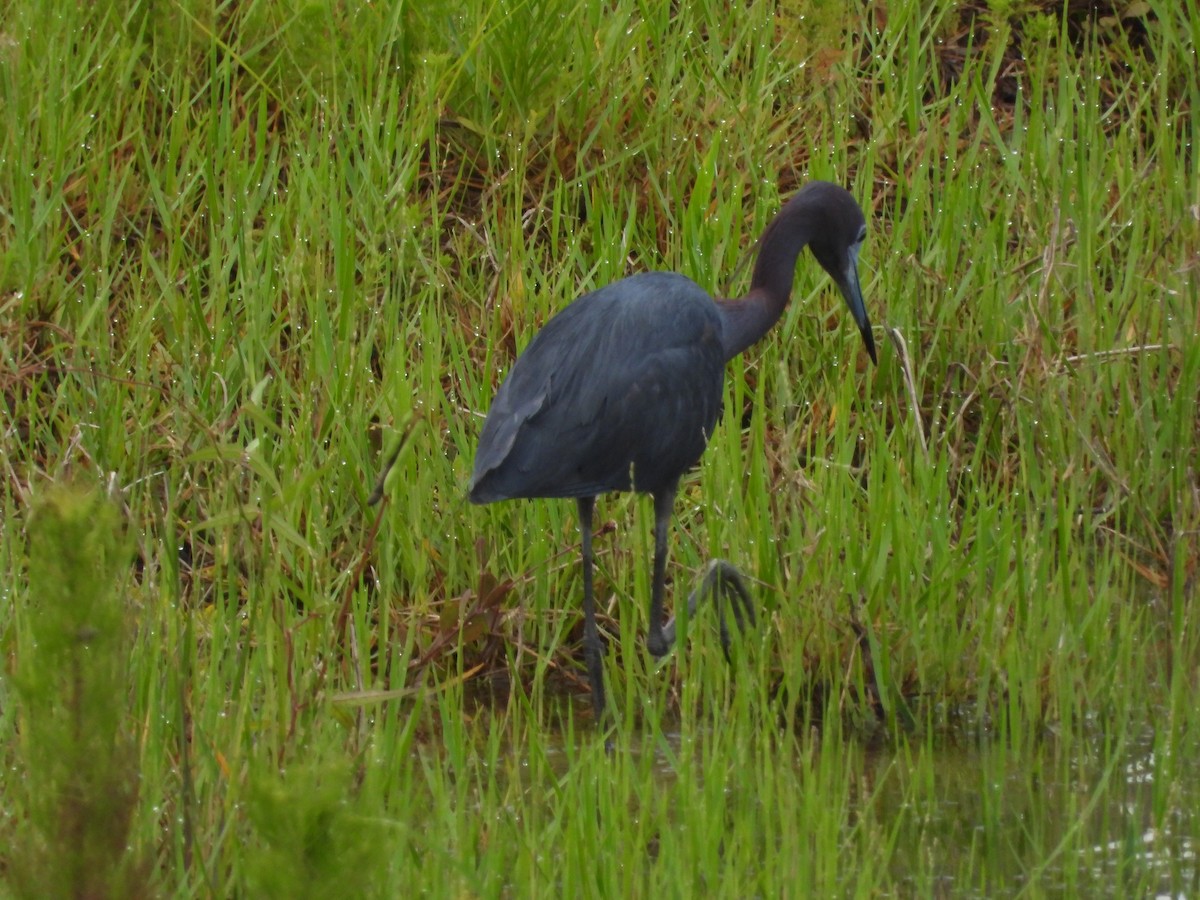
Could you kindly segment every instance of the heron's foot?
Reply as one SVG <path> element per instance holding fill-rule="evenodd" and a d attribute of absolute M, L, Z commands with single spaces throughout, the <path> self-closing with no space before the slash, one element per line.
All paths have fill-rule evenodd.
<path fill-rule="evenodd" d="M 756 626 L 757 619 L 753 603 L 743 577 L 738 569 L 725 560 L 716 559 L 709 566 L 702 588 L 714 594 L 714 601 L 717 607 L 722 649 L 727 662 L 731 664 L 730 647 L 731 641 L 725 613 L 726 604 L 730 605 L 739 633 L 744 633 L 748 627 Z"/>
<path fill-rule="evenodd" d="M 727 561 L 715 558 L 710 564 L 702 582 L 690 595 L 687 602 L 689 620 L 693 618 L 700 603 L 705 598 L 712 595 L 717 608 L 722 648 L 727 660 L 730 661 L 730 637 L 725 610 L 727 604 L 731 607 L 739 632 L 758 624 L 752 600 L 744 578 L 737 568 Z M 661 627 L 651 623 L 646 645 L 653 656 L 660 657 L 666 654 L 674 644 L 676 637 L 676 616 Z"/>
<path fill-rule="evenodd" d="M 669 652 L 674 642 L 674 617 L 665 627 L 652 622 L 646 638 L 647 649 L 656 659 L 660 659 Z M 670 639 L 666 634 L 666 629 L 670 629 Z"/>

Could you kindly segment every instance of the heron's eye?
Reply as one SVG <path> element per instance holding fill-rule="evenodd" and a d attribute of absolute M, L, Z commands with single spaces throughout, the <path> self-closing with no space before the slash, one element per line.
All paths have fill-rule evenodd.
<path fill-rule="evenodd" d="M 867 235 L 867 230 L 865 224 L 860 230 L 857 237 L 856 242 L 860 244 L 864 242 Z"/>

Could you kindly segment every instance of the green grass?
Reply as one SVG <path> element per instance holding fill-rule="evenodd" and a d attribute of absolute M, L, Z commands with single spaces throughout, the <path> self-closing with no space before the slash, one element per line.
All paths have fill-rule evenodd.
<path fill-rule="evenodd" d="M 1086 16 L 1054 4 L 890 3 L 857 20 L 832 3 L 456 2 L 445 4 L 13 2 L 0 21 L 0 648 L 0 892 L 21 895 L 483 896 L 1186 895 L 1197 891 L 1197 571 L 1200 566 L 1200 168 L 1200 6 L 1161 0 Z M 872 369 L 827 277 L 804 255 L 789 310 L 772 334 L 727 368 L 725 418 L 676 505 L 671 596 L 690 590 L 714 555 L 728 558 L 750 577 L 764 614 L 726 666 L 710 614 L 696 616 L 685 648 L 657 666 L 643 650 L 652 539 L 647 501 L 624 495 L 600 500 L 597 578 L 615 723 L 610 754 L 589 715 L 579 651 L 581 589 L 574 504 L 545 501 L 471 507 L 464 495 L 482 415 L 518 350 L 571 297 L 637 270 L 680 270 L 719 296 L 746 290 L 755 238 L 789 194 L 810 177 L 845 183 L 867 209 L 870 233 L 859 267 L 882 358 Z M 365 502 L 389 451 L 400 448 L 381 508 Z"/>

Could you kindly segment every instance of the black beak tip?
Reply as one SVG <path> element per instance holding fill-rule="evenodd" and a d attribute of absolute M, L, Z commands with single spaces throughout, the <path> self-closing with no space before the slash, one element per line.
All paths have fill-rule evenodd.
<path fill-rule="evenodd" d="M 846 278 L 837 280 L 838 286 L 845 300 L 853 319 L 858 327 L 868 354 L 874 364 L 878 365 L 877 353 L 870 320 L 858 283 L 856 270 L 850 267 Z"/>
<path fill-rule="evenodd" d="M 862 337 L 867 351 L 873 364 L 878 365 L 876 349 L 872 331 L 870 325 L 866 325 L 861 328 Z"/>

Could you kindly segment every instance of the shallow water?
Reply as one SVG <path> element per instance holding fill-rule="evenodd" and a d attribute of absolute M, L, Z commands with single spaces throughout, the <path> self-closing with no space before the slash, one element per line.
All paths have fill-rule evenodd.
<path fill-rule="evenodd" d="M 1035 884 L 1038 891 L 1068 892 L 1086 887 L 1090 895 L 1126 896 L 1129 883 L 1152 887 L 1158 896 L 1176 896 L 1180 885 L 1196 886 L 1196 809 L 1200 804 L 1200 781 L 1193 770 L 1169 792 L 1157 791 L 1154 731 L 1147 726 L 1122 746 L 1108 749 L 1102 736 L 1072 743 L 1071 748 L 1052 736 L 1039 742 L 1033 754 L 1019 755 L 993 742 L 950 743 L 924 750 L 935 777 L 913 789 L 910 762 L 889 749 L 864 754 L 864 774 L 874 778 L 877 787 L 870 798 L 876 818 L 903 817 L 913 825 L 912 850 L 935 848 L 946 861 L 939 883 L 958 896 L 997 896 L 996 884 L 1008 883 L 1015 895 Z M 972 853 L 989 868 L 986 894 L 959 880 L 964 856 Z M 903 880 L 911 855 L 901 845 L 892 860 L 897 879 Z"/>
<path fill-rule="evenodd" d="M 848 830 L 869 818 L 871 833 L 896 834 L 895 844 L 887 850 L 887 869 L 899 896 L 935 894 L 954 897 L 1039 896 L 1200 896 L 1197 836 L 1200 831 L 1200 769 L 1187 763 L 1166 771 L 1154 728 L 1149 722 L 1118 739 L 1093 726 L 1088 736 L 1065 739 L 1047 732 L 1020 753 L 991 734 L 947 731 L 932 741 L 909 737 L 893 740 L 825 739 L 813 732 L 811 754 L 797 741 L 796 765 L 820 766 L 812 756 L 831 752 L 851 765 Z M 666 787 L 678 778 L 677 759 L 688 758 L 680 731 L 622 739 L 635 757 L 648 754 L 656 778 Z M 559 775 L 567 774 L 571 755 L 560 734 L 548 736 L 547 756 Z M 586 728 L 576 742 L 596 740 Z"/>

